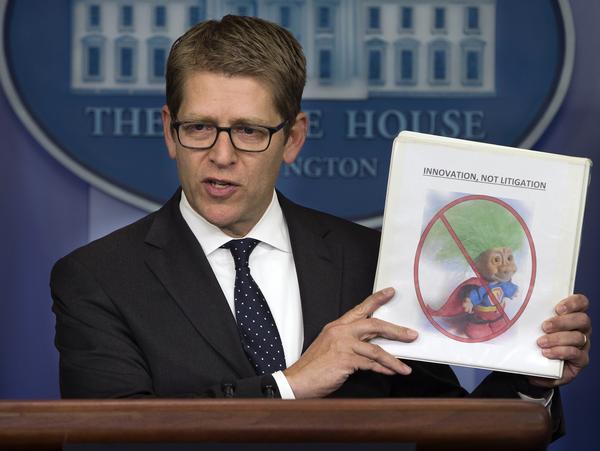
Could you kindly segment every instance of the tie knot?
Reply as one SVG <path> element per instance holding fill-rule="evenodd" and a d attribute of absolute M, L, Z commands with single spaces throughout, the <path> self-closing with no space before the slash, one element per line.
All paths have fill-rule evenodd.
<path fill-rule="evenodd" d="M 260 241 L 255 239 L 249 238 L 242 239 L 232 240 L 222 245 L 220 248 L 229 249 L 233 257 L 236 268 L 242 266 L 248 266 L 249 257 L 251 253 Z"/>

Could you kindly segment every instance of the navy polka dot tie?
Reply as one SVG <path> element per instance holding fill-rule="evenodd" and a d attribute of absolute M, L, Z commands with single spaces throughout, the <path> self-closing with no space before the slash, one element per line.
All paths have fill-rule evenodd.
<path fill-rule="evenodd" d="M 247 238 L 239 240 L 232 240 L 220 247 L 229 249 L 234 260 L 236 274 L 234 292 L 234 303 L 237 323 L 243 347 L 257 374 L 270 374 L 286 368 L 282 343 L 270 309 L 261 291 L 251 275 L 248 264 L 250 254 L 260 241 Z"/>

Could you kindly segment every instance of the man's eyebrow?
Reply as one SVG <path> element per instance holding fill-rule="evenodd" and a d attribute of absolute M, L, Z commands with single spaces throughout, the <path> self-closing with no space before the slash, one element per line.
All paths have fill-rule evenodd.
<path fill-rule="evenodd" d="M 209 115 L 195 114 L 191 114 L 184 117 L 178 118 L 179 121 L 184 122 L 202 122 L 224 126 L 226 124 L 220 124 L 218 120 L 214 117 Z M 259 125 L 270 125 L 270 121 L 263 118 L 249 116 L 247 117 L 243 117 L 237 118 L 230 120 L 228 125 L 246 124 Z"/>
<path fill-rule="evenodd" d="M 202 122 L 217 123 L 216 119 L 210 116 L 201 115 L 197 114 L 188 114 L 178 117 L 178 120 L 184 122 Z"/>

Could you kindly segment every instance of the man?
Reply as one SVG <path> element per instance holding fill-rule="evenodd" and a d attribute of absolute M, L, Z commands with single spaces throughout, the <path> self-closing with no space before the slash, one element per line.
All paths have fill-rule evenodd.
<path fill-rule="evenodd" d="M 292 163 L 304 144 L 308 118 L 299 109 L 305 78 L 305 60 L 298 42 L 284 29 L 257 18 L 227 16 L 219 22 L 209 21 L 193 27 L 173 45 L 167 65 L 167 104 L 162 111 L 165 139 L 170 157 L 176 161 L 182 189 L 158 211 L 61 259 L 52 270 L 51 286 L 57 320 L 56 344 L 60 354 L 61 391 L 64 397 L 215 396 L 277 396 L 296 398 L 335 396 L 467 396 L 448 366 L 415 362 L 403 363 L 368 341 L 377 336 L 410 343 L 418 332 L 369 317 L 375 310 L 395 295 L 391 287 L 371 295 L 380 233 L 297 205 L 274 191 L 281 162 Z M 492 373 L 471 396 L 515 397 L 528 396 L 552 402 L 553 418 L 560 429 L 560 399 L 551 388 L 571 381 L 588 362 L 590 321 L 585 312 L 588 300 L 576 294 L 558 303 L 557 316 L 546 322 L 539 344 L 546 357 L 565 359 L 565 376 L 558 382 Z"/>

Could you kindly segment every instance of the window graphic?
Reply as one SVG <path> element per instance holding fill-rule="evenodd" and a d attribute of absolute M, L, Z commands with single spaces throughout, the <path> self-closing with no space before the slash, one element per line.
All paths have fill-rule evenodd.
<path fill-rule="evenodd" d="M 480 85 L 483 81 L 484 76 L 483 71 L 484 49 L 485 44 L 483 41 L 475 39 L 470 39 L 465 41 L 461 44 L 462 52 L 462 82 L 466 85 Z"/>
<path fill-rule="evenodd" d="M 400 78 L 402 82 L 410 81 L 414 80 L 414 52 L 410 50 L 403 49 L 400 54 L 401 69 L 400 70 Z"/>
<path fill-rule="evenodd" d="M 152 75 L 154 79 L 159 79 L 163 75 L 166 62 L 166 49 L 162 48 L 155 48 L 152 53 L 153 57 L 152 70 Z"/>
<path fill-rule="evenodd" d="M 154 37 L 148 40 L 148 55 L 149 53 L 148 70 L 149 75 L 148 79 L 150 83 L 162 83 L 164 80 L 164 75 L 170 44 L 170 40 L 165 37 Z"/>
<path fill-rule="evenodd" d="M 399 26 L 401 32 L 412 32 L 414 27 L 413 26 L 413 7 L 401 7 L 400 10 L 400 28 Z"/>
<path fill-rule="evenodd" d="M 87 47 L 87 54 L 88 58 L 86 68 L 87 66 L 87 75 L 88 79 L 100 77 L 101 73 L 101 47 L 95 45 L 91 45 Z"/>
<path fill-rule="evenodd" d="M 123 47 L 119 49 L 120 59 L 119 58 L 120 66 L 120 71 L 119 69 L 121 79 L 133 79 L 133 59 L 134 55 L 133 48 L 129 47 Z"/>
<path fill-rule="evenodd" d="M 443 7 L 434 7 L 433 24 L 433 32 L 446 32 L 446 9 Z"/>
<path fill-rule="evenodd" d="M 280 25 L 286 28 L 290 28 L 291 26 L 291 14 L 290 7 L 288 6 L 281 6 L 280 9 L 280 22 L 279 20 Z"/>
<path fill-rule="evenodd" d="M 380 39 L 373 39 L 367 43 L 368 76 L 368 81 L 369 85 L 380 85 L 385 83 L 385 58 L 386 42 Z"/>
<path fill-rule="evenodd" d="M 326 82 L 330 82 L 332 78 L 332 57 L 330 49 L 321 49 L 319 52 L 319 76 L 320 80 Z"/>
<path fill-rule="evenodd" d="M 71 90 L 100 95 L 113 92 L 125 92 L 141 95 L 164 92 L 164 69 L 170 46 L 187 28 L 203 20 L 219 18 L 227 14 L 253 15 L 277 22 L 290 31 L 301 43 L 307 59 L 308 78 L 304 94 L 304 99 L 358 99 L 392 96 L 494 95 L 496 88 L 496 0 L 472 0 L 445 2 L 438 0 L 365 0 L 361 2 L 333 0 L 105 0 L 70 0 L 74 24 L 71 34 Z"/>
<path fill-rule="evenodd" d="M 321 32 L 331 32 L 333 27 L 332 25 L 331 8 L 328 6 L 320 6 L 317 10 L 317 30 Z"/>
<path fill-rule="evenodd" d="M 302 6 L 296 3 L 285 2 L 280 0 L 283 4 L 279 4 L 274 6 L 271 19 L 278 23 L 289 31 L 304 45 L 302 41 L 302 30 L 301 21 L 303 21 L 303 14 L 304 12 Z"/>
<path fill-rule="evenodd" d="M 115 56 L 116 54 L 115 68 L 116 66 L 117 81 L 125 83 L 132 83 L 136 81 L 136 70 L 137 66 L 136 62 L 137 42 L 134 38 L 127 36 L 118 39 L 115 43 L 116 47 Z"/>
<path fill-rule="evenodd" d="M 383 62 L 383 52 L 379 49 L 369 49 L 369 61 L 368 65 L 369 71 L 369 83 L 381 83 L 383 78 L 383 72 L 382 68 Z"/>
<path fill-rule="evenodd" d="M 417 40 L 413 39 L 404 39 L 396 42 L 396 84 L 411 85 L 417 83 L 417 72 L 418 50 L 419 44 Z"/>
<path fill-rule="evenodd" d="M 88 36 L 82 41 L 83 65 L 83 76 L 84 80 L 92 82 L 101 81 L 103 80 L 103 59 L 105 40 L 102 36 Z"/>
<path fill-rule="evenodd" d="M 443 40 L 438 40 L 430 44 L 430 56 L 429 60 L 430 68 L 430 83 L 434 85 L 437 84 L 446 84 L 450 81 L 449 77 L 450 71 L 449 63 L 450 59 L 450 46 L 448 42 Z"/>
<path fill-rule="evenodd" d="M 153 22 L 155 29 L 164 29 L 167 24 L 167 11 L 166 6 L 162 5 L 154 7 L 154 18 Z"/>
<path fill-rule="evenodd" d="M 199 6 L 192 6 L 188 8 L 189 25 L 190 27 L 194 25 L 203 20 L 202 14 Z"/>
<path fill-rule="evenodd" d="M 373 33 L 377 32 L 381 32 L 381 11 L 379 7 L 369 7 L 367 15 L 367 31 Z"/>
<path fill-rule="evenodd" d="M 465 34 L 474 34 L 480 32 L 479 17 L 479 7 L 467 7 L 465 10 Z"/>
<path fill-rule="evenodd" d="M 100 30 L 101 26 L 101 12 L 100 5 L 96 4 L 91 4 L 93 5 L 89 5 L 87 26 L 89 31 L 95 31 Z"/>
<path fill-rule="evenodd" d="M 120 18 L 119 22 L 121 31 L 129 31 L 133 30 L 134 21 L 133 6 L 131 5 L 125 5 L 121 7 L 120 14 Z"/>

